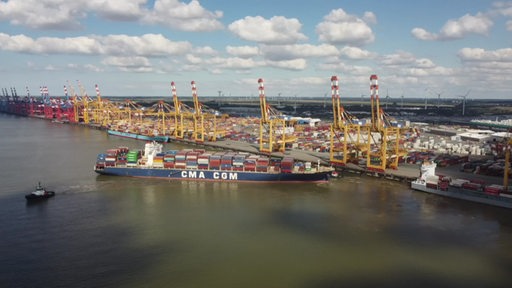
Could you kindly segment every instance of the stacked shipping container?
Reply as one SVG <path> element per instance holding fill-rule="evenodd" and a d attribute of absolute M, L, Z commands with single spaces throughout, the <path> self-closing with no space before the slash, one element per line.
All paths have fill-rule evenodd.
<path fill-rule="evenodd" d="M 163 153 L 158 153 L 154 156 L 150 165 L 154 168 L 183 169 L 187 169 L 239 171 L 276 172 L 292 173 L 295 171 L 311 171 L 311 163 L 295 162 L 292 157 L 276 158 L 270 158 L 266 156 L 256 155 L 243 152 L 207 152 L 202 149 L 186 149 L 182 150 L 170 150 Z M 141 150 L 130 150 L 124 147 L 114 149 L 110 149 L 104 154 L 99 154 L 97 160 L 97 165 L 112 166 L 117 166 L 121 165 L 132 166 L 143 165 L 148 161 L 147 157 L 143 157 Z"/>

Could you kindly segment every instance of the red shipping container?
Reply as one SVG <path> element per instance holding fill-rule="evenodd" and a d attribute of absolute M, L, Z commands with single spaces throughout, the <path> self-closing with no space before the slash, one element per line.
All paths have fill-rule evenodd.
<path fill-rule="evenodd" d="M 174 162 L 164 162 L 164 168 L 174 168 L 175 166 Z"/>

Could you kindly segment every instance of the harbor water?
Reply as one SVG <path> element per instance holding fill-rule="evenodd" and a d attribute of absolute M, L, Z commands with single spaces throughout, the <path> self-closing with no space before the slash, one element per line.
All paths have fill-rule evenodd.
<path fill-rule="evenodd" d="M 110 136 L 106 132 L 85 127 L 56 123 L 44 120 L 0 114 L 0 287 L 327 287 L 508 287 L 511 282 L 512 260 L 512 211 L 413 191 L 405 183 L 355 175 L 345 175 L 326 184 L 270 184 L 176 181 L 99 176 L 92 171 L 96 155 L 114 147 L 142 148 L 143 142 Z M 38 182 L 57 193 L 55 197 L 41 203 L 27 205 L 24 195 L 34 189 Z M 164 149 L 178 149 L 184 147 L 167 143 Z"/>

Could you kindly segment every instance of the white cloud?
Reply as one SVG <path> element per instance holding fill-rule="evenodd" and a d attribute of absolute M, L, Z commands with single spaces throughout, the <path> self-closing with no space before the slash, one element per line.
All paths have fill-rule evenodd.
<path fill-rule="evenodd" d="M 278 58 L 274 59 L 258 60 L 252 58 L 251 55 L 259 51 L 256 47 L 246 46 L 241 46 L 237 47 L 228 47 L 228 52 L 233 55 L 239 55 L 241 56 L 229 57 L 222 57 L 202 58 L 189 54 L 186 57 L 188 64 L 196 66 L 188 69 L 199 70 L 204 70 L 206 66 L 209 71 L 217 71 L 216 73 L 222 69 L 238 70 L 240 72 L 246 71 L 261 67 L 271 67 L 289 70 L 304 70 L 307 66 L 307 62 L 305 59 L 296 57 L 289 59 Z M 258 55 L 253 56 L 259 56 L 259 52 Z"/>
<path fill-rule="evenodd" d="M 341 49 L 340 53 L 350 59 L 370 59 L 375 58 L 376 54 L 366 50 L 361 49 L 361 48 L 349 46 L 346 46 Z"/>
<path fill-rule="evenodd" d="M 469 34 L 474 34 L 487 35 L 493 25 L 492 20 L 488 16 L 478 12 L 475 16 L 467 14 L 456 20 L 451 20 L 447 21 L 438 34 L 430 32 L 422 28 L 414 28 L 411 32 L 414 37 L 421 40 L 451 40 L 463 38 Z"/>
<path fill-rule="evenodd" d="M 151 65 L 149 61 L 146 57 L 139 57 L 141 56 L 133 57 L 123 57 L 111 56 L 106 58 L 101 62 L 105 65 L 118 67 L 121 71 L 144 72 L 151 72 L 152 70 Z"/>
<path fill-rule="evenodd" d="M 405 77 L 426 77 L 423 79 L 428 79 L 428 77 L 443 76 L 448 76 L 453 75 L 456 71 L 455 69 L 436 65 L 431 59 L 425 58 L 418 58 L 410 52 L 402 51 L 398 51 L 397 53 L 384 55 L 381 60 L 382 66 L 388 75 L 399 75 Z"/>
<path fill-rule="evenodd" d="M 429 40 L 429 41 L 438 39 L 438 35 L 437 35 L 433 33 L 429 32 L 422 28 L 413 28 L 411 32 L 412 35 L 416 38 L 422 40 Z"/>
<path fill-rule="evenodd" d="M 512 62 L 499 62 L 489 61 L 487 62 L 467 62 L 465 68 L 477 73 L 475 75 L 483 77 L 490 74 L 501 75 L 507 78 L 509 74 L 512 73 Z M 505 83 L 500 83 L 506 85 Z M 507 82 L 508 84 L 508 79 Z"/>
<path fill-rule="evenodd" d="M 280 16 L 275 16 L 269 19 L 266 19 L 260 16 L 252 17 L 253 16 L 248 16 L 243 19 L 235 21 L 228 26 L 228 29 L 233 33 L 242 39 L 259 43 L 270 44 L 288 44 L 295 43 L 299 41 L 305 40 L 308 38 L 303 34 L 300 31 L 302 24 L 295 18 L 290 19 Z"/>
<path fill-rule="evenodd" d="M 105 70 L 95 65 L 91 64 L 86 64 L 82 66 L 84 69 L 94 72 L 102 72 Z"/>
<path fill-rule="evenodd" d="M 435 65 L 433 61 L 429 59 L 425 58 L 420 58 L 422 59 L 416 59 L 416 61 L 415 62 L 417 67 L 424 68 L 431 68 L 435 67 Z"/>
<path fill-rule="evenodd" d="M 330 81 L 330 78 L 328 77 L 301 77 L 299 78 L 293 78 L 291 81 L 292 84 L 302 85 L 306 84 L 317 85 L 329 85 Z"/>
<path fill-rule="evenodd" d="M 213 56 L 218 54 L 218 51 L 209 46 L 205 46 L 201 47 L 198 47 L 194 48 L 194 53 L 204 55 L 208 55 Z"/>
<path fill-rule="evenodd" d="M 316 57 L 323 57 L 336 56 L 340 54 L 340 53 L 336 47 L 331 45 L 325 44 L 320 45 L 302 44 L 295 44 L 291 45 L 265 45 L 261 47 L 261 52 L 265 58 L 273 61 L 290 60 L 299 58 Z"/>
<path fill-rule="evenodd" d="M 512 72 L 512 48 L 507 48 L 495 50 L 487 50 L 479 48 L 464 48 L 459 51 L 458 56 L 461 60 L 463 65 L 461 69 L 460 76 L 458 80 L 465 83 L 469 87 L 474 87 L 474 90 L 481 90 L 481 95 L 489 95 L 493 97 L 497 94 L 501 94 L 508 98 L 510 87 L 508 79 Z"/>
<path fill-rule="evenodd" d="M 59 53 L 70 54 L 99 54 L 100 52 L 99 44 L 95 39 L 87 37 L 58 38 L 52 37 L 42 37 L 34 39 L 24 35 L 11 35 L 0 33 L 0 42 L 4 44 L 0 46 L 1 50 L 26 53 L 55 54 Z"/>
<path fill-rule="evenodd" d="M 458 52 L 458 56 L 461 60 L 466 61 L 487 61 L 508 62 L 512 62 L 512 48 L 506 48 L 490 51 L 485 50 L 481 48 L 463 48 Z"/>
<path fill-rule="evenodd" d="M 399 52 L 392 54 L 384 55 L 382 58 L 381 63 L 385 65 L 391 66 L 395 66 L 410 65 L 415 63 L 416 59 L 414 55 L 408 52 L 403 51 L 399 51 Z"/>
<path fill-rule="evenodd" d="M 499 1 L 501 2 L 495 2 L 491 5 L 494 7 L 494 11 L 492 12 L 508 17 L 512 17 L 512 2 L 503 2 Z"/>
<path fill-rule="evenodd" d="M 323 21 L 316 26 L 316 31 L 321 41 L 334 44 L 345 44 L 353 46 L 359 46 L 374 42 L 375 37 L 371 29 L 366 21 L 371 23 L 376 22 L 375 17 L 372 12 L 366 12 L 364 18 L 367 20 L 362 19 L 356 16 L 348 14 L 342 9 L 332 10 L 327 16 L 325 16 Z"/>
<path fill-rule="evenodd" d="M 102 45 L 105 54 L 114 55 L 133 55 L 154 56 L 158 56 L 178 54 L 182 54 L 186 52 L 191 48 L 191 44 L 187 42 L 172 42 L 160 34 L 145 34 L 141 36 L 113 35 L 96 37 Z"/>
<path fill-rule="evenodd" d="M 147 23 L 163 25 L 171 28 L 186 31 L 211 31 L 223 29 L 223 25 L 218 19 L 223 18 L 223 13 L 220 11 L 210 12 L 200 5 L 199 1 L 195 0 L 190 1 L 188 4 L 177 0 L 156 0 L 153 9 L 143 16 L 143 21 Z"/>
<path fill-rule="evenodd" d="M 256 67 L 261 66 L 261 63 L 257 62 L 252 59 L 248 59 L 237 57 L 230 57 L 226 58 L 220 57 L 215 57 L 210 59 L 204 60 L 204 63 L 210 65 L 214 65 L 219 68 L 238 69 L 251 69 Z"/>
<path fill-rule="evenodd" d="M 258 47 L 252 46 L 229 46 L 229 44 L 226 48 L 227 53 L 231 55 L 243 58 L 248 58 L 259 55 L 260 52 Z"/>
<path fill-rule="evenodd" d="M 306 68 L 307 64 L 305 59 L 292 59 L 294 60 L 274 61 L 266 61 L 266 64 L 269 66 L 285 69 L 290 70 L 303 70 Z"/>
<path fill-rule="evenodd" d="M 143 6 L 146 4 L 147 0 L 123 0 L 122 4 L 117 0 L 89 0 L 84 2 L 85 5 L 82 7 L 89 7 L 89 9 L 104 18 L 107 19 L 119 21 L 134 21 L 139 19 L 143 15 L 144 11 Z"/>
<path fill-rule="evenodd" d="M 52 29 L 63 30 L 76 29 L 80 27 L 79 20 L 85 18 L 86 14 L 83 9 L 80 9 L 85 2 L 84 0 L 73 1 L 59 0 L 48 1 L 40 0 L 10 0 L 0 2 L 0 20 L 9 22 L 14 25 L 26 26 L 30 28 L 41 29 Z"/>
<path fill-rule="evenodd" d="M 408 76 L 418 76 L 422 77 L 435 76 L 447 76 L 451 75 L 455 72 L 454 69 L 450 68 L 442 67 L 432 67 L 428 68 L 422 67 L 410 67 L 412 68 L 407 68 L 403 70 L 403 73 Z"/>
<path fill-rule="evenodd" d="M 5 44 L 0 46 L 0 50 L 28 53 L 53 54 L 73 54 L 96 55 L 126 55 L 157 56 L 183 54 L 190 50 L 192 45 L 187 42 L 174 42 L 166 38 L 160 34 L 146 34 L 139 36 L 116 35 L 98 36 L 87 36 L 60 38 L 54 37 L 42 37 L 35 39 L 22 35 L 11 35 L 0 33 L 0 42 Z"/>
<path fill-rule="evenodd" d="M 368 23 L 371 24 L 375 24 L 377 23 L 377 19 L 375 14 L 372 12 L 367 11 L 367 12 L 364 13 L 363 20 Z"/>
<path fill-rule="evenodd" d="M 210 31 L 223 29 L 223 25 L 219 20 L 224 14 L 220 11 L 210 12 L 200 5 L 199 1 L 193 0 L 187 3 L 176 0 L 156 0 L 150 9 L 145 8 L 148 0 L 105 0 L 9 0 L 0 2 L 0 21 L 8 21 L 14 25 L 24 26 L 35 29 L 74 30 L 82 28 L 80 21 L 94 14 L 106 19 L 117 21 L 139 21 L 185 31 Z"/>
<path fill-rule="evenodd" d="M 68 63 L 65 67 L 71 70 L 76 71 L 83 71 L 85 70 L 93 72 L 103 72 L 104 70 L 104 69 L 95 65 L 91 64 L 85 64 L 85 65 L 73 63 Z"/>
<path fill-rule="evenodd" d="M 344 75 L 343 78 L 349 77 L 347 76 L 351 75 L 362 75 L 367 76 L 373 73 L 373 68 L 367 66 L 351 65 L 339 61 L 335 61 L 333 62 L 323 63 L 318 65 L 319 69 L 321 69 L 327 71 L 334 71 L 343 72 Z"/>
<path fill-rule="evenodd" d="M 191 64 L 193 64 L 197 65 L 202 63 L 203 62 L 202 58 L 195 56 L 191 54 L 187 54 L 186 56 L 186 60 Z"/>

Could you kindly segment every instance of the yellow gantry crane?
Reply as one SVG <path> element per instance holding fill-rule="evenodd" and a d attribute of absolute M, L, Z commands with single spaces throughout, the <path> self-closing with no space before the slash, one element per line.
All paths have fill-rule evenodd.
<path fill-rule="evenodd" d="M 194 118 L 195 120 L 193 109 L 181 102 L 178 98 L 176 90 L 175 83 L 171 82 L 172 93 L 173 97 L 174 108 L 175 114 L 174 112 L 175 127 L 173 136 L 179 139 L 183 139 L 185 137 L 185 133 L 194 130 Z"/>
<path fill-rule="evenodd" d="M 296 141 L 296 137 L 288 133 L 286 125 L 286 120 L 282 114 L 266 102 L 263 80 L 261 77 L 258 81 L 259 85 L 259 92 L 261 116 L 260 121 L 260 130 L 259 137 L 260 147 L 259 152 L 270 153 L 274 151 L 284 152 L 286 148 L 286 144 Z"/>
<path fill-rule="evenodd" d="M 91 116 L 90 113 L 90 109 L 89 104 L 91 101 L 90 97 L 87 94 L 84 87 L 81 84 L 79 80 L 78 82 L 78 86 L 80 90 L 81 100 L 81 105 L 82 111 L 81 116 L 82 114 L 83 123 L 88 124 L 90 123 Z"/>
<path fill-rule="evenodd" d="M 130 126 L 132 126 L 137 123 L 138 124 L 142 124 L 143 121 L 144 111 L 143 107 L 137 103 L 129 99 L 127 99 L 120 105 L 119 110 L 120 116 L 119 114 L 120 121 Z"/>
<path fill-rule="evenodd" d="M 371 106 L 371 122 L 368 129 L 367 154 L 367 168 L 372 170 L 383 171 L 387 168 L 398 169 L 399 157 L 404 153 L 400 143 L 401 137 L 401 131 L 399 127 L 395 127 L 391 125 L 389 117 L 380 106 L 380 103 L 378 93 L 378 79 L 377 75 L 370 75 L 370 82 Z"/>
<path fill-rule="evenodd" d="M 75 91 L 72 85 L 69 84 L 69 80 L 68 82 L 68 86 L 70 91 L 69 91 L 71 96 L 70 97 L 71 102 L 73 105 L 74 122 L 77 123 L 80 121 L 80 114 L 82 110 L 81 103 L 81 101 Z"/>
<path fill-rule="evenodd" d="M 338 76 L 331 76 L 331 83 L 332 104 L 333 112 L 333 122 L 330 128 L 330 162 L 334 165 L 344 166 L 349 162 L 358 159 L 361 149 L 367 145 L 363 145 L 361 134 L 361 127 L 356 117 L 347 112 L 341 104 L 339 91 Z"/>
<path fill-rule="evenodd" d="M 119 109 L 116 105 L 116 103 L 109 101 L 111 100 L 106 99 L 102 99 L 102 117 L 101 126 L 105 128 L 106 127 L 111 127 L 115 122 L 120 120 L 120 116 Z"/>
<path fill-rule="evenodd" d="M 183 115 L 181 115 L 181 101 L 179 101 L 176 90 L 175 83 L 176 82 L 171 82 L 171 85 L 173 100 L 175 114 L 174 112 L 174 123 L 175 127 L 174 128 L 173 135 L 174 137 L 182 139 L 183 137 L 183 129 L 182 127 Z"/>
<path fill-rule="evenodd" d="M 92 100 L 90 98 L 87 94 L 84 88 L 78 80 L 77 86 L 78 85 L 80 92 L 80 96 L 76 93 L 73 87 L 68 83 L 69 89 L 70 87 L 71 99 L 73 105 L 75 121 L 76 123 L 81 122 L 85 124 L 89 124 L 91 120 L 92 116 L 91 110 L 89 105 Z"/>
<path fill-rule="evenodd" d="M 199 101 L 197 94 L 197 89 L 194 81 L 191 82 L 192 90 L 192 94 L 194 105 L 194 140 L 201 143 L 205 141 L 205 137 L 209 141 L 216 141 L 220 135 L 217 130 L 217 119 L 220 114 L 215 111 L 209 109 Z"/>
<path fill-rule="evenodd" d="M 146 111 L 144 113 L 145 116 L 149 116 L 153 118 L 152 120 L 157 120 L 156 131 L 159 135 L 168 135 L 167 128 L 171 126 L 171 121 L 175 114 L 174 107 L 162 100 L 160 100 Z"/>
<path fill-rule="evenodd" d="M 95 84 L 96 98 L 96 100 L 92 102 L 92 109 L 94 122 L 102 127 L 107 127 L 110 123 L 110 119 L 111 107 L 108 103 L 108 100 L 102 99 L 98 84 Z"/>

